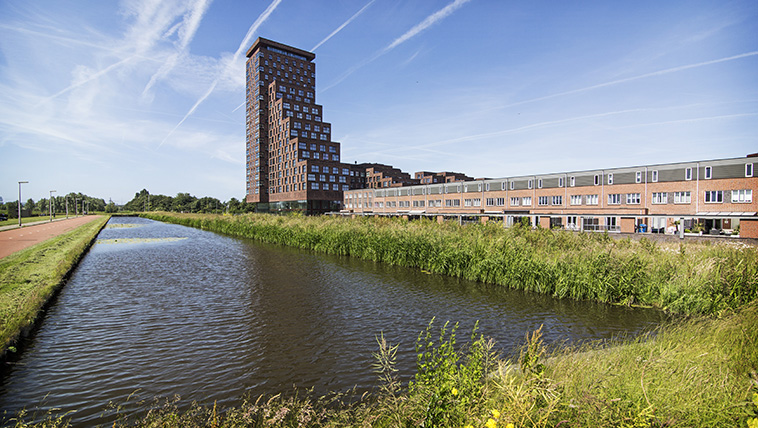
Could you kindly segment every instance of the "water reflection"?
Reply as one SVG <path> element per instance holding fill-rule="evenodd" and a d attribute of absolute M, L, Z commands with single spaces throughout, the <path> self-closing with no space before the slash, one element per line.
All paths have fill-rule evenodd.
<path fill-rule="evenodd" d="M 235 405 L 246 392 L 255 395 L 290 391 L 293 385 L 314 389 L 316 393 L 370 388 L 376 380 L 371 368 L 376 336 L 382 332 L 391 343 L 400 343 L 399 368 L 406 379 L 413 369 L 415 338 L 434 316 L 440 325 L 446 320 L 461 322 L 461 338 L 480 320 L 480 332 L 495 339 L 503 353 L 511 352 L 528 331 L 544 326 L 545 339 L 551 342 L 609 338 L 621 334 L 635 334 L 661 321 L 661 313 L 575 301 L 557 301 L 551 298 L 359 260 L 317 254 L 234 239 L 194 229 L 136 218 L 114 218 L 110 222 L 141 226 L 104 229 L 99 238 L 124 242 L 95 245 L 79 266 L 19 361 L 3 375 L 0 385 L 0 409 L 13 413 L 22 408 L 75 410 L 74 423 L 82 426 L 107 422 L 113 415 L 102 411 L 107 402 L 122 404 L 136 391 L 124 409 L 145 408 L 138 398 L 181 395 L 185 404 L 195 400 L 205 404 Z"/>

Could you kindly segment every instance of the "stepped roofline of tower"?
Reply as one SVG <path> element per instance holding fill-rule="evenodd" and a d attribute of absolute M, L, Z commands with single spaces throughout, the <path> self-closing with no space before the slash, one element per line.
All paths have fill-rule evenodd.
<path fill-rule="evenodd" d="M 311 62 L 315 57 L 315 53 L 310 52 L 287 45 L 267 39 L 260 37 L 256 39 L 256 40 L 246 53 L 246 57 L 250 58 L 255 50 L 262 46 L 272 47 L 297 54 L 306 58 Z"/>

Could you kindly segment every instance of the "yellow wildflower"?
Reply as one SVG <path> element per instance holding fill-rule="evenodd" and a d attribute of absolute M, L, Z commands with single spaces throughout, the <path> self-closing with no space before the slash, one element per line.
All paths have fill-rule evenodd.
<path fill-rule="evenodd" d="M 497 427 L 497 423 L 494 419 L 490 418 L 489 418 L 486 423 L 485 426 L 488 428 L 495 428 Z"/>
<path fill-rule="evenodd" d="M 506 428 L 515 428 L 515 425 L 512 423 L 508 423 L 506 426 Z"/>
<path fill-rule="evenodd" d="M 497 409 L 493 409 L 492 411 L 492 415 L 495 420 L 499 419 L 501 414 Z"/>
<path fill-rule="evenodd" d="M 465 425 L 464 428 L 475 428 L 471 425 Z"/>
<path fill-rule="evenodd" d="M 455 388 L 452 389 L 452 394 L 455 396 L 459 395 L 458 394 L 458 390 Z"/>
<path fill-rule="evenodd" d="M 758 418 L 750 418 L 752 419 L 748 419 L 747 424 L 748 428 L 758 428 Z"/>

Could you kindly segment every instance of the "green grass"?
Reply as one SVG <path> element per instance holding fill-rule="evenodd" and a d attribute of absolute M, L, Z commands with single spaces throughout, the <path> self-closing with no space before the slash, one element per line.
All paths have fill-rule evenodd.
<path fill-rule="evenodd" d="M 515 227 L 506 230 L 499 224 L 461 226 L 455 223 L 438 224 L 430 221 L 405 221 L 401 219 L 280 216 L 260 214 L 237 216 L 153 213 L 142 215 L 152 219 L 185 225 L 230 235 L 255 239 L 259 241 L 415 268 L 430 272 L 566 298 L 597 301 L 615 304 L 652 306 L 681 314 L 713 314 L 738 307 L 758 297 L 758 253 L 755 248 L 738 243 L 706 244 L 691 243 L 662 244 L 643 238 L 638 241 L 627 239 L 614 240 L 607 235 Z"/>
<path fill-rule="evenodd" d="M 76 264 L 95 237 L 108 220 L 107 216 L 81 226 L 67 233 L 15 253 L 0 260 L 0 343 L 3 351 L 9 349 L 21 331 L 33 325 L 39 311 L 49 298 L 60 285 L 67 274 Z"/>

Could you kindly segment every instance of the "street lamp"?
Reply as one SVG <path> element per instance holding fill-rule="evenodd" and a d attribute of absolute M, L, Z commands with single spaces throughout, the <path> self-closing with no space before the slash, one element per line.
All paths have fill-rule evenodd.
<path fill-rule="evenodd" d="M 21 214 L 21 184 L 26 184 L 29 182 L 27 181 L 19 181 L 18 183 L 19 187 L 18 206 L 18 215 L 19 227 L 22 227 Z"/>
<path fill-rule="evenodd" d="M 58 192 L 55 190 L 50 190 L 49 208 L 50 214 L 50 220 L 52 223 L 53 217 L 53 213 L 52 202 L 53 204 L 52 193 Z"/>
<path fill-rule="evenodd" d="M 69 213 L 68 200 L 68 196 L 67 194 L 65 198 L 66 214 L 66 219 L 68 219 Z"/>
<path fill-rule="evenodd" d="M 78 216 L 78 197 L 75 197 L 75 204 L 74 209 L 75 207 L 75 212 L 74 217 Z"/>

